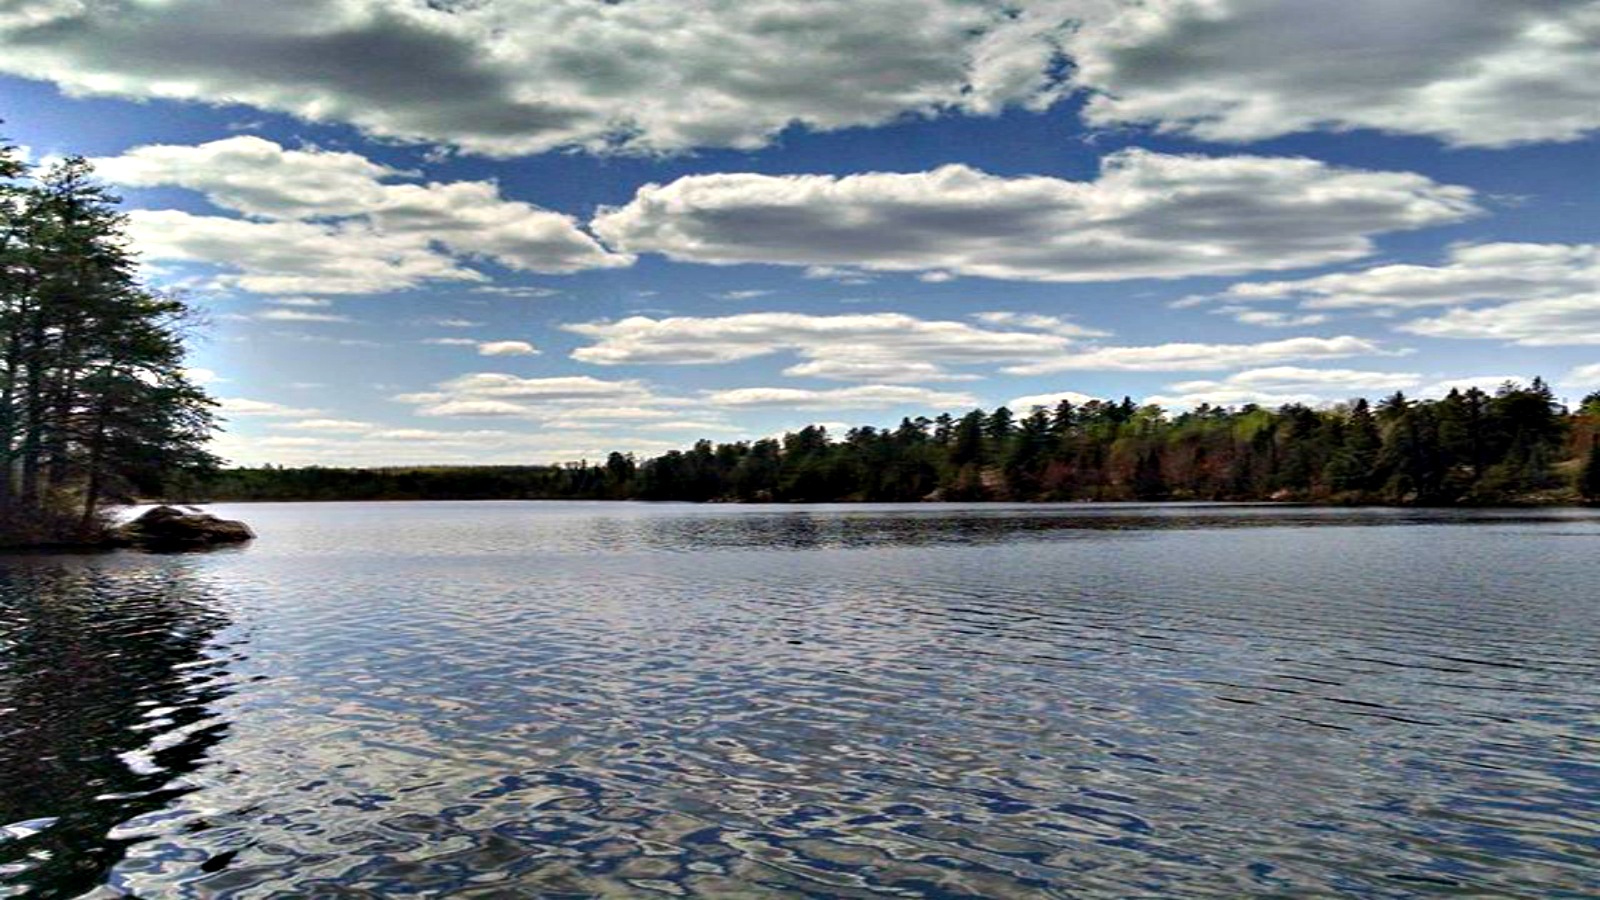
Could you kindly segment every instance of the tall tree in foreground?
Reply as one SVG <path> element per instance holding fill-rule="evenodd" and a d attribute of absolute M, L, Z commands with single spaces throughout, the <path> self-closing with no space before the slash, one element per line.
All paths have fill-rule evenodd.
<path fill-rule="evenodd" d="M 66 159 L 33 178 L 12 147 L 0 147 L 0 544 L 94 539 L 100 530 L 102 505 L 156 487 L 169 472 L 203 469 L 216 462 L 204 449 L 213 429 L 212 401 L 184 374 L 184 335 L 194 317 L 180 299 L 157 295 L 140 285 L 125 239 L 125 219 L 115 208 L 118 200 L 94 180 L 89 165 L 81 159 Z"/>

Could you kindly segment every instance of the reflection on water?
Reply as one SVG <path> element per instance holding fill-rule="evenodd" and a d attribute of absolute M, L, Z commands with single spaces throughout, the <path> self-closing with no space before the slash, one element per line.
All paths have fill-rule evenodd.
<path fill-rule="evenodd" d="M 218 510 L 250 521 L 264 537 L 243 551 L 180 557 L 5 558 L 0 594 L 0 894 L 177 897 L 892 896 L 896 897 L 1595 896 L 1600 884 L 1600 594 L 1594 589 L 1600 517 L 1583 511 L 1441 512 L 1234 507 L 751 507 L 482 503 L 263 505 Z"/>
<path fill-rule="evenodd" d="M 0 881 L 7 891 L 72 896 L 97 886 L 125 853 L 127 842 L 110 835 L 119 822 L 162 808 L 187 790 L 173 775 L 195 769 L 228 727 L 207 705 L 224 694 L 218 661 L 206 655 L 207 640 L 225 623 L 215 604 L 198 588 L 181 564 L 65 557 L 9 557 L 0 571 L 0 826 Z"/>

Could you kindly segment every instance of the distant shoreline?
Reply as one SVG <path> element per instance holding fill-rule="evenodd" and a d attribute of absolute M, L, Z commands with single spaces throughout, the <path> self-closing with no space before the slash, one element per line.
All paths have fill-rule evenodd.
<path fill-rule="evenodd" d="M 1219 500 L 1186 499 L 1150 500 L 1131 499 L 1079 500 L 978 499 L 972 500 L 831 500 L 819 501 L 657 500 L 633 498 L 530 498 L 508 497 L 384 497 L 380 498 L 269 498 L 192 500 L 142 499 L 130 504 L 130 508 L 164 504 L 199 507 L 227 504 L 421 503 L 581 503 L 752 507 L 885 506 L 923 507 L 948 506 L 1028 506 L 1122 507 L 1137 506 L 1181 507 L 1256 506 L 1359 509 L 1544 509 L 1551 508 L 1600 509 L 1600 505 L 1574 498 L 1544 501 L 1502 501 L 1491 503 L 1458 503 L 1444 504 L 1365 502 L 1343 502 L 1289 499 Z"/>

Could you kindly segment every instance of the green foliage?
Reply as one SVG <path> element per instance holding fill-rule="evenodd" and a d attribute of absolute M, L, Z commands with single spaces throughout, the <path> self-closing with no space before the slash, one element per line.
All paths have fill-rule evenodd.
<path fill-rule="evenodd" d="M 1592 438 L 1590 447 L 1579 475 L 1578 488 L 1580 495 L 1589 502 L 1600 502 L 1600 437 Z"/>
<path fill-rule="evenodd" d="M 715 445 L 707 441 L 642 462 L 614 453 L 601 465 L 360 470 L 342 469 L 252 469 L 227 472 L 200 487 L 211 499 L 562 498 L 784 502 L 962 500 L 1295 500 L 1438 504 L 1512 502 L 1551 488 L 1558 461 L 1576 455 L 1570 442 L 1573 418 L 1555 404 L 1547 387 L 1537 379 L 1530 386 L 1508 385 L 1492 396 L 1472 391 L 1420 402 L 1396 394 L 1374 409 L 1364 400 L 1323 410 L 1294 404 L 1280 409 L 1202 407 L 1176 416 L 1126 400 L 1031 410 L 1019 417 L 1005 410 L 902 420 L 895 428 L 858 427 L 839 440 L 817 425 L 775 439 Z"/>
<path fill-rule="evenodd" d="M 213 429 L 210 399 L 185 377 L 183 338 L 192 316 L 180 300 L 151 293 L 139 284 L 123 238 L 124 220 L 115 207 L 119 201 L 94 180 L 88 163 L 78 157 L 64 160 L 35 175 L 10 152 L 0 147 L 0 414 L 0 544 L 92 539 L 101 527 L 102 505 L 140 492 L 158 491 L 169 473 L 210 467 L 215 461 L 203 448 Z"/>

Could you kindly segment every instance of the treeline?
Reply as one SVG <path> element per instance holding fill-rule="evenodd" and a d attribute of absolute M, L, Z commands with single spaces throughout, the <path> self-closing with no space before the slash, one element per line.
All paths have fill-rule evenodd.
<path fill-rule="evenodd" d="M 421 499 L 614 499 L 774 502 L 973 500 L 1077 501 L 1257 500 L 1434 505 L 1557 502 L 1600 499 L 1600 392 L 1587 397 L 1576 411 L 1562 407 L 1542 379 L 1527 385 L 1508 383 L 1492 394 L 1478 389 L 1452 391 L 1442 399 L 1417 401 L 1398 393 L 1375 404 L 1359 400 L 1325 409 L 1292 404 L 1281 408 L 1204 406 L 1176 415 L 1129 400 L 1039 407 L 1018 418 L 1009 408 L 903 420 L 893 428 L 858 427 L 837 439 L 817 425 L 774 439 L 717 444 L 707 441 L 643 461 L 615 452 L 602 463 L 558 466 L 353 469 L 271 467 L 229 470 L 193 487 L 197 494 L 216 500 Z"/>
<path fill-rule="evenodd" d="M 106 503 L 159 490 L 164 475 L 214 463 L 203 447 L 212 432 L 211 401 L 185 376 L 183 337 L 192 315 L 180 300 L 157 294 L 141 286 L 124 238 L 124 219 L 116 210 L 118 200 L 97 183 L 84 159 L 67 159 L 36 173 L 14 149 L 0 141 L 0 545 L 94 540 L 102 527 L 101 510 Z"/>

